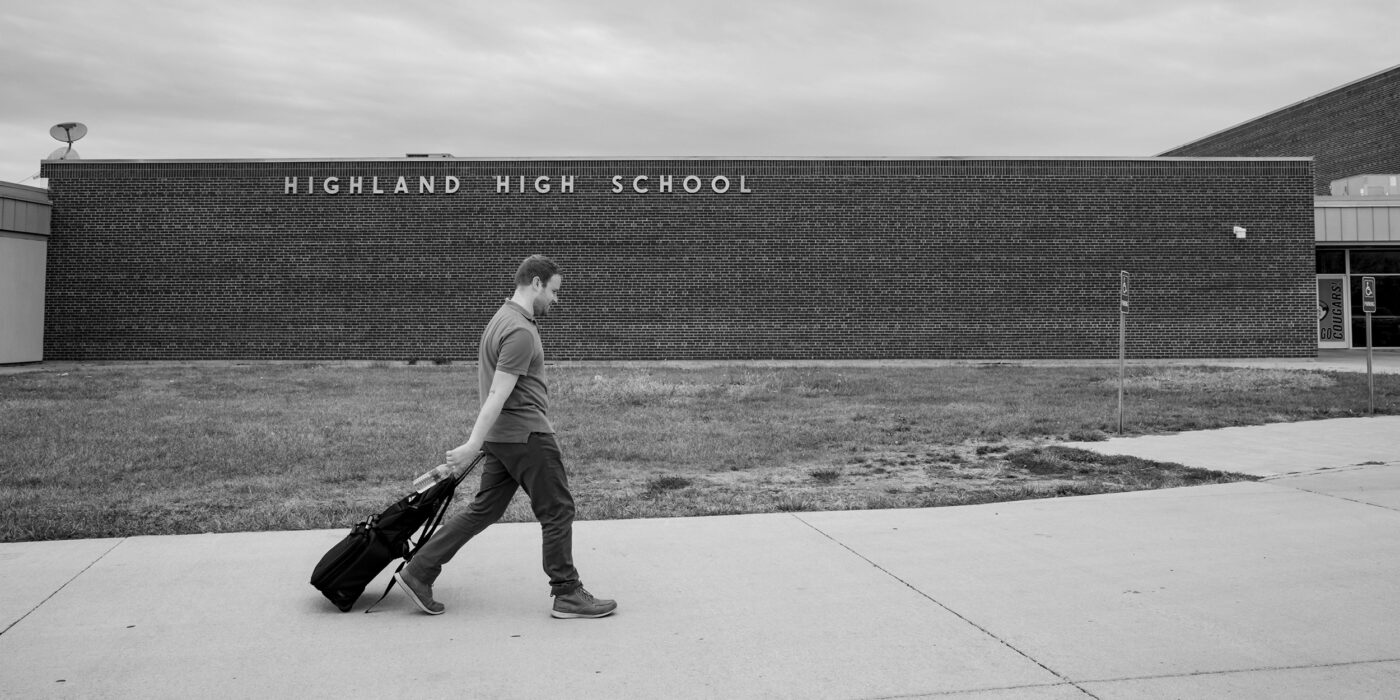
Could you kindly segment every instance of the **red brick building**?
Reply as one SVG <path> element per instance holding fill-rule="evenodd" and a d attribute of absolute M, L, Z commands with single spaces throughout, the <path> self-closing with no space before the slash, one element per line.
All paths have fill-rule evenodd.
<path fill-rule="evenodd" d="M 1161 153 L 1161 157 L 1313 157 L 1316 164 L 1315 195 L 1330 195 L 1330 182 L 1362 174 L 1400 173 L 1400 92 L 1400 66 L 1396 66 Z"/>
<path fill-rule="evenodd" d="M 1378 347 L 1400 347 L 1400 69 L 1399 65 L 1162 153 L 1170 157 L 1216 157 L 1311 156 L 1316 164 L 1314 191 L 1317 195 L 1315 220 L 1316 266 L 1319 307 L 1319 342 L 1322 347 L 1365 347 L 1366 317 L 1362 308 L 1362 283 L 1367 276 L 1375 280 L 1379 306 L 1372 316 L 1373 344 Z"/>
<path fill-rule="evenodd" d="M 323 359 L 452 360 L 472 358 L 478 329 L 509 291 L 511 271 L 529 253 L 549 253 L 565 270 L 564 301 L 542 327 L 553 357 L 562 359 L 1097 358 L 1117 355 L 1119 271 L 1131 273 L 1130 354 L 1135 357 L 1311 356 L 1318 348 L 1363 346 L 1360 284 L 1367 275 L 1379 280 L 1376 345 L 1400 346 L 1400 152 L 1395 135 L 1400 112 L 1400 73 L 1398 66 L 1147 159 L 499 159 L 439 158 L 249 161 L 50 161 L 42 165 L 53 207 L 45 301 L 44 353 L 50 359 Z"/>
<path fill-rule="evenodd" d="M 563 266 L 566 284 L 555 316 L 542 323 L 547 346 L 555 359 L 954 358 L 1101 358 L 1117 356 L 1120 270 L 1132 274 L 1129 351 L 1133 357 L 1311 356 L 1317 351 L 1312 162 L 1305 158 L 1214 159 L 540 160 L 408 158 L 379 160 L 197 161 L 54 161 L 43 164 L 53 205 L 44 342 L 48 359 L 470 359 L 480 327 L 510 291 L 513 267 L 529 253 L 547 253 Z"/>

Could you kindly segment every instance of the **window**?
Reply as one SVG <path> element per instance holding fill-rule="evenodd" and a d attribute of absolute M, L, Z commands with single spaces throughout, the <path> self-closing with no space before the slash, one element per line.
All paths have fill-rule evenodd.
<path fill-rule="evenodd" d="M 1316 274 L 1346 274 L 1346 249 L 1317 249 L 1316 254 Z"/>
<path fill-rule="evenodd" d="M 1352 274 L 1400 274 L 1400 249 L 1364 250 L 1355 250 L 1350 250 Z"/>

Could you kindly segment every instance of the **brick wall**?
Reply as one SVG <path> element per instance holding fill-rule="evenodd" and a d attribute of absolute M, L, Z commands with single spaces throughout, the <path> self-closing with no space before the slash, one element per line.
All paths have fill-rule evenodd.
<path fill-rule="evenodd" d="M 1393 68 L 1163 153 L 1163 156 L 1214 157 L 1227 156 L 1257 157 L 1280 156 L 1313 156 L 1316 163 L 1315 195 L 1329 195 L 1329 182 L 1354 175 L 1400 173 L 1400 139 L 1396 139 L 1396 126 L 1400 121 L 1400 66 Z"/>
<path fill-rule="evenodd" d="M 1311 161 L 1301 160 L 1215 161 L 1160 159 L 1116 160 L 397 160 L 353 161 L 69 161 L 44 164 L 54 206 L 50 244 L 45 344 L 49 359 L 474 359 L 480 328 L 512 290 L 511 273 L 526 254 L 547 253 L 564 267 L 562 301 L 541 328 L 552 359 L 997 358 L 1117 357 L 1119 269 L 1133 273 L 1129 352 L 1136 357 L 1312 356 L 1316 353 Z M 632 191 L 633 177 L 648 175 L 646 195 Z M 434 178 L 434 193 L 418 193 L 420 176 Z M 326 177 L 339 177 L 337 195 L 324 193 Z M 710 183 L 727 176 L 728 192 L 715 193 Z M 363 177 L 361 193 L 349 194 L 350 177 Z M 1233 238 L 1234 225 L 1249 227 L 1247 240 Z M 549 193 L 535 191 L 540 176 L 549 176 Z M 506 176 L 511 192 L 498 194 L 498 177 Z M 672 176 L 671 192 L 660 192 L 662 175 Z M 445 192 L 448 175 L 460 182 L 456 192 Z M 401 175 L 411 192 L 392 192 Z M 372 176 L 384 194 L 370 194 Z"/>

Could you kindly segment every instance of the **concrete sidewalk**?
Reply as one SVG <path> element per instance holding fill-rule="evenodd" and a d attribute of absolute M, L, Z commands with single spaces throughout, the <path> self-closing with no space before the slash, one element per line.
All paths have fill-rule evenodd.
<path fill-rule="evenodd" d="M 498 524 L 467 546 L 436 588 L 448 614 L 425 617 L 396 590 L 372 615 L 360 613 L 388 579 L 384 573 L 353 612 L 342 615 L 306 583 L 313 565 L 344 530 L 204 535 L 0 544 L 0 696 L 22 698 L 329 697 L 634 698 L 1024 698 L 1394 698 L 1400 675 L 1400 416 L 1215 431 L 1091 444 L 1098 449 L 1172 459 L 1258 470 L 1260 445 L 1276 445 L 1264 481 L 1136 493 L 935 509 L 812 513 L 577 523 L 574 554 L 590 591 L 620 600 L 619 613 L 601 620 L 553 620 L 539 558 L 539 532 L 534 524 Z M 1323 453 L 1300 448 L 1298 441 L 1337 448 Z"/>
<path fill-rule="evenodd" d="M 1205 430 L 1175 435 L 1156 435 L 1114 438 L 1096 442 L 1071 442 L 1064 445 L 1105 454 L 1125 454 L 1162 462 L 1170 462 L 1219 471 L 1228 471 L 1270 478 L 1338 470 L 1352 470 L 1363 467 L 1400 464 L 1400 416 L 1376 416 L 1365 418 L 1346 418 Z"/>

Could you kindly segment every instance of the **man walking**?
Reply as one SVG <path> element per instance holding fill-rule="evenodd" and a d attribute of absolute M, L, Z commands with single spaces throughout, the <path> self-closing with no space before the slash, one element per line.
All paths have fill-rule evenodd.
<path fill-rule="evenodd" d="M 432 598 L 432 587 L 442 568 L 464 544 L 502 516 L 518 487 L 524 488 L 542 531 L 543 569 L 548 576 L 554 601 L 551 615 L 557 618 L 596 618 L 611 614 L 617 607 L 615 601 L 596 599 L 582 587 L 572 561 L 572 525 L 575 509 L 552 425 L 547 417 L 548 401 L 543 349 L 535 319 L 546 316 L 563 283 L 557 265 L 542 255 L 528 257 L 516 271 L 514 295 L 499 309 L 482 334 L 479 350 L 480 410 L 468 441 L 447 453 L 447 462 L 459 474 L 479 452 L 485 452 L 480 489 L 468 509 L 449 519 L 395 577 L 398 584 L 424 613 L 442 614 L 446 607 Z"/>

